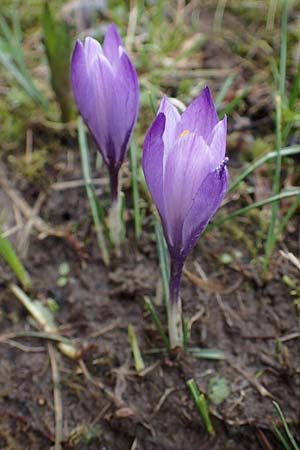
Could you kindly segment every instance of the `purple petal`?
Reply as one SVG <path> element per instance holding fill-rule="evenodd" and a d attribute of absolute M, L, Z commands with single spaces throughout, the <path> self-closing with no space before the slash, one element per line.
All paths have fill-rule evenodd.
<path fill-rule="evenodd" d="M 154 202 L 162 218 L 163 218 L 164 214 L 163 185 L 163 165 L 164 151 L 163 134 L 165 130 L 166 118 L 163 113 L 159 113 L 152 124 L 145 137 L 142 161 L 143 170 L 148 187 Z"/>
<path fill-rule="evenodd" d="M 182 238 L 183 246 L 183 253 L 185 257 L 191 251 L 200 235 L 203 231 L 214 214 L 221 204 L 228 189 L 228 174 L 226 164 L 224 164 L 221 170 L 215 170 L 209 174 L 207 176 L 198 191 L 194 199 L 191 207 L 186 216 L 183 226 Z"/>
<path fill-rule="evenodd" d="M 204 141 L 202 137 L 192 133 L 189 133 L 177 139 L 174 147 L 169 153 L 165 168 L 164 181 L 164 197 L 166 221 L 168 232 L 168 241 L 170 245 L 176 247 L 181 246 L 182 232 L 183 223 L 195 196 L 208 173 L 212 172 L 215 167 L 213 160 L 211 157 L 211 151 Z"/>
<path fill-rule="evenodd" d="M 177 110 L 170 102 L 166 96 L 164 96 L 160 104 L 159 108 L 158 113 L 164 113 L 166 118 L 166 122 L 165 131 L 163 137 L 165 148 L 165 159 L 169 151 L 172 146 L 173 146 L 176 135 L 176 127 L 180 120 L 180 115 Z"/>
<path fill-rule="evenodd" d="M 91 114 L 87 117 L 81 112 L 89 128 L 102 152 L 104 159 L 108 164 L 110 160 L 114 160 L 114 150 L 111 145 L 110 126 L 111 118 L 113 107 L 114 83 L 114 76 L 110 65 L 105 56 L 100 55 L 95 62 L 93 68 L 89 81 L 90 87 L 89 97 L 87 97 L 86 102 L 91 104 Z"/>
<path fill-rule="evenodd" d="M 137 118 L 139 105 L 139 90 L 137 74 L 127 54 L 124 52 L 121 57 L 118 69 L 115 75 L 114 102 L 113 112 L 110 124 L 110 133 L 113 139 L 116 150 L 116 158 L 120 161 L 122 161 L 127 149 L 129 139 Z"/>
<path fill-rule="evenodd" d="M 105 56 L 107 57 L 114 68 L 118 66 L 119 62 L 120 53 L 119 51 L 119 47 L 123 48 L 123 44 L 121 38 L 117 29 L 115 25 L 111 24 L 108 28 L 106 33 L 105 36 L 103 44 L 103 48 Z"/>
<path fill-rule="evenodd" d="M 206 142 L 208 142 L 209 137 L 213 129 L 219 121 L 210 91 L 207 86 L 202 92 L 189 106 L 183 113 L 181 119 L 180 123 L 178 126 L 178 135 L 184 131 L 187 130 L 193 133 L 195 133 L 203 137 Z"/>
<path fill-rule="evenodd" d="M 86 60 L 86 64 L 88 71 L 92 69 L 94 63 L 98 57 L 99 55 L 103 55 L 103 50 L 99 42 L 96 40 L 90 37 L 86 37 L 84 47 L 85 56 Z"/>
<path fill-rule="evenodd" d="M 225 116 L 222 121 L 219 122 L 214 128 L 209 139 L 210 143 L 209 145 L 211 149 L 212 155 L 214 159 L 216 168 L 225 158 L 226 146 L 227 123 L 227 117 Z"/>
<path fill-rule="evenodd" d="M 93 51 L 98 49 L 95 40 L 89 39 L 85 48 L 78 40 L 73 53 L 71 69 L 73 91 L 78 109 L 95 140 L 103 155 L 105 162 L 109 163 L 108 155 L 110 139 L 109 134 L 110 116 L 112 108 L 112 96 L 114 92 L 113 73 L 110 65 L 108 61 L 102 53 Z M 90 59 L 87 63 L 87 52 L 89 52 L 89 56 L 93 61 L 92 65 Z"/>
<path fill-rule="evenodd" d="M 79 111 L 82 115 L 89 116 L 88 110 L 90 105 L 87 101 L 89 88 L 89 79 L 87 71 L 85 54 L 85 50 L 82 43 L 78 40 L 75 45 L 75 47 L 72 55 L 71 68 L 71 77 L 72 87 L 76 103 Z"/>

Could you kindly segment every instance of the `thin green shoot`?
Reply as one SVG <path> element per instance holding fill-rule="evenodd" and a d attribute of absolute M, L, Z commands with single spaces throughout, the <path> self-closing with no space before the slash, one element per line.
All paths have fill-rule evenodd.
<path fill-rule="evenodd" d="M 287 422 L 283 413 L 279 405 L 276 401 L 273 401 L 273 404 L 276 410 L 277 414 L 280 419 L 281 423 L 282 421 L 283 428 L 288 439 L 291 445 L 293 450 L 300 450 L 300 449 L 291 432 L 288 426 Z M 290 450 L 289 444 L 286 443 L 288 442 L 284 439 L 285 442 L 287 446 L 286 448 Z M 275 425 L 275 428 L 279 431 L 277 427 Z"/>
<path fill-rule="evenodd" d="M 278 0 L 270 0 L 269 4 L 267 17 L 266 28 L 268 31 L 272 31 L 274 29 L 274 25 L 276 14 L 276 12 L 278 4 Z"/>
<path fill-rule="evenodd" d="M 278 93 L 275 98 L 276 118 L 276 147 L 277 151 L 276 164 L 274 176 L 273 181 L 273 194 L 278 194 L 280 190 L 281 161 L 281 157 L 280 150 L 282 146 L 282 98 Z M 276 224 L 278 217 L 279 203 L 276 201 L 272 203 L 271 217 L 265 249 L 264 266 L 263 270 L 265 273 L 268 269 L 271 256 L 275 243 L 275 232 Z"/>
<path fill-rule="evenodd" d="M 50 310 L 43 305 L 40 301 L 36 300 L 32 300 L 21 288 L 14 284 L 9 287 L 15 296 L 23 305 L 30 314 L 36 321 L 39 326 L 43 331 L 51 333 L 55 333 L 57 330 L 57 325 L 55 321 L 54 317 Z M 71 359 L 77 359 L 80 355 L 80 351 L 71 343 L 59 342 L 58 345 L 59 350 L 66 356 Z"/>
<path fill-rule="evenodd" d="M 283 132 L 282 125 L 282 106 L 285 99 L 286 70 L 287 58 L 287 43 L 288 21 L 288 4 L 287 0 L 283 0 L 282 5 L 281 28 L 280 61 L 279 71 L 278 90 L 275 96 L 276 131 L 276 149 L 277 153 L 275 169 L 273 180 L 273 194 L 275 195 L 280 192 L 281 162 L 282 159 L 280 151 L 282 147 Z M 265 274 L 269 267 L 269 264 L 273 249 L 276 242 L 276 224 L 278 219 L 279 207 L 279 202 L 272 202 L 271 217 L 265 249 L 265 254 L 263 271 Z"/>
<path fill-rule="evenodd" d="M 15 61 L 20 67 L 24 66 L 24 58 L 22 50 L 21 43 L 22 38 L 19 20 L 18 15 L 13 8 L 11 12 L 12 16 L 12 22 L 13 26 L 11 30 L 3 16 L 0 16 L 0 29 L 10 54 Z"/>
<path fill-rule="evenodd" d="M 222 118 L 226 115 L 228 115 L 234 110 L 238 107 L 241 102 L 248 94 L 250 90 L 249 88 L 244 88 L 241 93 L 237 96 L 222 109 L 219 114 L 220 118 Z"/>
<path fill-rule="evenodd" d="M 79 145 L 81 157 L 82 168 L 85 184 L 88 199 L 95 227 L 97 241 L 101 254 L 104 263 L 108 266 L 110 261 L 109 251 L 106 242 L 105 235 L 104 232 L 109 240 L 109 231 L 105 221 L 105 217 L 104 212 L 97 197 L 94 186 L 92 182 L 89 152 L 87 144 L 86 135 L 84 126 L 83 122 L 80 117 L 78 120 L 78 127 Z"/>
<path fill-rule="evenodd" d="M 296 101 L 299 97 L 300 87 L 300 61 L 297 66 L 296 73 L 296 75 L 292 83 L 292 84 L 289 97 L 289 108 L 292 112 L 294 110 Z"/>
<path fill-rule="evenodd" d="M 285 215 L 282 219 L 279 225 L 275 235 L 275 242 L 277 241 L 284 229 L 287 224 L 296 211 L 300 203 L 300 195 L 298 196 L 297 196 L 292 205 L 289 209 Z"/>
<path fill-rule="evenodd" d="M 155 217 L 155 230 L 157 249 L 158 256 L 161 275 L 163 287 L 164 299 L 164 303 L 168 315 L 169 313 L 169 288 L 170 268 L 167 247 L 161 226 Z"/>
<path fill-rule="evenodd" d="M 235 78 L 235 75 L 229 75 L 226 79 L 221 88 L 215 100 L 215 106 L 216 110 L 219 110 L 219 108 L 222 102 L 226 96 Z"/>
<path fill-rule="evenodd" d="M 48 332 L 32 331 L 25 331 L 23 332 L 14 332 L 8 333 L 4 335 L 1 335 L 0 339 L 0 343 L 2 339 L 13 339 L 27 337 L 41 339 L 50 340 L 56 342 L 60 342 L 66 344 L 71 345 L 71 340 L 63 336 L 62 336 Z"/>
<path fill-rule="evenodd" d="M 16 253 L 11 243 L 7 238 L 3 236 L 3 235 L 0 229 L 0 254 L 6 263 L 13 271 L 16 275 L 25 290 L 29 290 L 32 286 L 32 281 L 29 275 Z"/>
<path fill-rule="evenodd" d="M 281 432 L 275 423 L 273 423 L 272 426 L 273 431 L 278 440 L 283 446 L 284 450 L 292 450 L 289 444 L 282 433 Z"/>
<path fill-rule="evenodd" d="M 134 360 L 134 364 L 135 368 L 138 373 L 142 372 L 145 368 L 144 362 L 141 353 L 137 339 L 135 333 L 134 328 L 132 324 L 128 324 L 128 337 L 130 345 Z"/>
<path fill-rule="evenodd" d="M 3 45 L 0 39 L 0 61 L 6 68 L 21 86 L 28 95 L 39 104 L 46 110 L 49 108 L 48 103 L 42 96 L 42 95 L 36 88 L 31 81 L 28 80 L 24 73 L 20 71 L 16 64 L 13 63 L 3 50 Z"/>
<path fill-rule="evenodd" d="M 299 111 L 295 112 L 296 101 L 298 100 L 300 92 L 300 63 L 298 63 L 296 70 L 296 74 L 293 81 L 291 85 L 290 94 L 288 98 L 288 104 L 283 112 L 283 123 L 282 142 L 288 142 L 288 137 L 293 127 L 299 120 Z"/>
<path fill-rule="evenodd" d="M 244 215 L 254 209 L 259 208 L 268 204 L 272 204 L 273 202 L 277 202 L 280 200 L 291 197 L 300 195 L 300 188 L 296 188 L 289 190 L 285 190 L 276 195 L 270 197 L 261 201 L 253 203 L 232 213 L 225 216 L 211 223 L 207 228 L 210 229 L 220 225 L 226 221 L 242 215 Z"/>
<path fill-rule="evenodd" d="M 134 140 L 132 140 L 130 148 L 130 153 L 131 175 L 132 190 L 133 198 L 133 208 L 134 216 L 135 236 L 137 240 L 140 238 L 141 232 L 141 219 L 140 208 L 139 204 L 140 202 L 139 193 L 138 180 L 137 157 L 137 148 L 136 144 Z"/>
<path fill-rule="evenodd" d="M 170 348 L 170 346 L 169 340 L 164 330 L 163 326 L 162 324 L 157 313 L 153 304 L 149 297 L 145 296 L 144 298 L 146 311 L 147 310 L 148 311 L 153 321 L 156 326 L 158 331 L 160 334 L 163 341 L 165 347 L 168 352 Z"/>
<path fill-rule="evenodd" d="M 45 111 L 49 111 L 49 106 L 48 102 L 42 93 L 35 86 L 25 64 L 22 47 L 21 38 L 22 38 L 17 13 L 12 12 L 12 19 L 13 27 L 11 30 L 3 16 L 0 16 L 0 30 L 3 37 L 0 37 L 0 62 L 4 66 L 20 85 L 24 90 L 35 102 L 43 107 Z"/>
<path fill-rule="evenodd" d="M 198 412 L 203 421 L 205 428 L 206 432 L 211 436 L 215 436 L 215 433 L 210 417 L 209 409 L 206 400 L 204 393 L 200 393 L 198 386 L 194 379 L 193 378 L 187 381 L 187 385 Z"/>
<path fill-rule="evenodd" d="M 63 122 L 68 122 L 74 118 L 73 104 L 73 100 L 71 92 L 69 68 L 70 64 L 71 48 L 71 39 L 69 26 L 64 22 L 56 19 L 52 13 L 48 2 L 45 2 L 43 6 L 41 21 L 43 36 L 43 41 L 51 77 L 50 78 L 51 84 L 61 111 L 61 118 Z"/>
<path fill-rule="evenodd" d="M 235 179 L 229 186 L 228 192 L 232 192 L 242 181 L 252 173 L 259 167 L 269 161 L 277 157 L 277 151 L 269 152 L 257 160 L 252 163 L 238 176 Z M 281 157 L 289 156 L 293 156 L 299 154 L 300 154 L 300 145 L 286 147 L 280 150 Z"/>
<path fill-rule="evenodd" d="M 223 360 L 227 359 L 223 351 L 218 349 L 209 349 L 193 347 L 189 347 L 185 350 L 187 350 L 187 352 L 192 353 L 195 357 L 199 359 L 212 360 Z"/>
<path fill-rule="evenodd" d="M 153 94 L 151 90 L 149 90 L 148 93 L 149 99 L 149 103 L 152 111 L 155 116 L 157 112 L 157 110 Z"/>
<path fill-rule="evenodd" d="M 287 59 L 287 46 L 288 24 L 288 0 L 282 0 L 281 24 L 281 28 L 280 51 L 280 65 L 279 72 L 280 76 L 279 81 L 279 94 L 283 102 L 285 94 L 286 73 Z"/>

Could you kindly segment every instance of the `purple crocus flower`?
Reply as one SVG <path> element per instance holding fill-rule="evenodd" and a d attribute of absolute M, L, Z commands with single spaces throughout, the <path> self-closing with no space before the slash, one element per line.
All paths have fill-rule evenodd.
<path fill-rule="evenodd" d="M 198 98 L 194 100 L 181 116 L 173 105 L 164 97 L 160 105 L 159 111 L 146 136 L 144 144 L 143 161 L 143 169 L 148 187 L 160 215 L 171 259 L 170 291 L 169 334 L 172 347 L 181 346 L 181 324 L 179 290 L 180 280 L 185 259 L 194 246 L 197 240 L 220 205 L 228 188 L 227 157 L 225 156 L 227 123 L 226 118 L 219 121 L 209 89 L 205 88 Z"/>
<path fill-rule="evenodd" d="M 139 100 L 139 91 L 137 74 L 124 48 L 119 34 L 115 25 L 109 25 L 102 47 L 94 38 L 86 37 L 84 45 L 78 40 L 73 51 L 71 66 L 71 78 L 73 91 L 78 108 L 98 147 L 109 170 L 112 195 L 113 200 L 117 200 L 118 194 L 118 173 L 127 151 L 130 138 L 137 119 Z"/>

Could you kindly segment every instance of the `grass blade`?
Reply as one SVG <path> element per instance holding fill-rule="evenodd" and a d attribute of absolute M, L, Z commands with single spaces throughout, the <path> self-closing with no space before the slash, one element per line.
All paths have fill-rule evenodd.
<path fill-rule="evenodd" d="M 43 331 L 51 333 L 55 333 L 57 330 L 57 326 L 53 315 L 50 310 L 45 307 L 41 302 L 37 300 L 33 300 L 20 288 L 16 285 L 12 284 L 10 287 L 11 290 L 16 297 L 23 305 L 36 321 Z M 58 342 L 58 348 L 63 354 L 71 359 L 78 359 L 81 353 L 72 343 Z"/>
<path fill-rule="evenodd" d="M 261 158 L 254 162 L 249 165 L 246 170 L 244 170 L 230 185 L 228 191 L 229 192 L 233 191 L 241 181 L 242 181 L 259 167 L 265 163 L 277 157 L 277 151 L 272 151 L 261 157 Z M 300 154 L 300 146 L 294 146 L 287 147 L 280 149 L 281 158 L 282 157 L 287 156 L 291 156 L 295 155 Z"/>
<path fill-rule="evenodd" d="M 288 4 L 287 0 L 283 0 L 282 5 L 281 32 L 279 79 L 279 85 L 278 87 L 279 91 L 275 97 L 276 127 L 276 147 L 277 153 L 275 170 L 273 178 L 273 194 L 275 195 L 279 193 L 280 189 L 281 165 L 281 155 L 280 150 L 282 147 L 283 132 L 282 125 L 282 104 L 285 99 L 286 67 L 287 61 L 287 37 L 288 15 Z M 265 249 L 264 267 L 263 270 L 264 274 L 268 269 L 271 255 L 276 242 L 275 228 L 278 217 L 279 203 L 275 201 L 272 205 L 271 214 L 271 218 Z"/>
<path fill-rule="evenodd" d="M 293 436 L 289 429 L 289 428 L 283 413 L 278 403 L 274 401 L 273 400 L 273 404 L 279 417 L 281 421 L 285 432 L 294 450 L 300 450 L 300 449 Z"/>
<path fill-rule="evenodd" d="M 191 347 L 193 348 L 187 348 L 187 352 L 191 353 L 196 357 L 199 359 L 216 360 L 225 360 L 226 358 L 224 353 L 222 350 L 216 349 L 195 348 Z"/>
<path fill-rule="evenodd" d="M 296 71 L 296 75 L 292 83 L 292 85 L 289 97 L 289 108 L 292 112 L 294 110 L 296 101 L 297 100 L 299 96 L 300 86 L 300 64 L 299 62 Z"/>
<path fill-rule="evenodd" d="M 276 233 L 275 242 L 281 234 L 288 222 L 296 211 L 300 203 L 300 194 L 294 201 L 293 205 L 291 206 L 286 214 L 282 219 L 279 225 L 278 229 Z"/>
<path fill-rule="evenodd" d="M 135 234 L 137 241 L 141 234 L 141 218 L 139 204 L 139 194 L 138 181 L 137 158 L 137 148 L 136 144 L 133 139 L 130 148 L 130 153 L 131 175 L 132 188 L 133 200 L 134 219 L 135 229 Z"/>
<path fill-rule="evenodd" d="M 155 233 L 156 237 L 157 249 L 159 261 L 160 270 L 162 279 L 164 296 L 164 301 L 167 313 L 169 315 L 169 280 L 170 276 L 168 252 L 167 251 L 167 246 L 163 234 L 162 228 L 155 217 Z"/>
<path fill-rule="evenodd" d="M 0 254 L 9 267 L 13 270 L 25 290 L 29 290 L 31 288 L 32 284 L 31 278 L 18 257 L 9 240 L 2 235 L 0 230 Z"/>
<path fill-rule="evenodd" d="M 134 364 L 135 368 L 138 373 L 142 372 L 145 368 L 144 362 L 141 353 L 137 339 L 135 333 L 134 328 L 132 324 L 128 324 L 128 337 L 133 356 L 134 360 Z"/>
<path fill-rule="evenodd" d="M 275 171 L 273 179 L 273 194 L 278 194 L 280 189 L 281 162 L 281 156 L 280 151 L 282 143 L 282 98 L 278 93 L 275 98 L 276 112 L 276 143 L 277 151 L 276 164 Z M 279 203 L 276 201 L 272 203 L 271 217 L 266 244 L 265 245 L 264 272 L 268 270 L 269 263 L 273 249 L 276 242 L 275 231 L 276 224 L 278 217 Z"/>
<path fill-rule="evenodd" d="M 215 100 L 215 106 L 216 110 L 218 110 L 223 100 L 227 94 L 229 89 L 233 82 L 235 78 L 235 75 L 229 75 L 226 79 L 221 88 Z"/>
<path fill-rule="evenodd" d="M 169 351 L 170 347 L 169 339 L 168 338 L 164 331 L 163 326 L 150 299 L 151 298 L 144 296 L 145 306 L 147 310 L 150 314 L 152 319 L 156 326 L 161 336 L 164 343 L 165 348 Z"/>
<path fill-rule="evenodd" d="M 241 93 L 237 96 L 224 108 L 222 110 L 219 115 L 221 119 L 226 115 L 229 115 L 232 111 L 236 109 L 240 103 L 248 94 L 250 90 L 249 88 L 244 88 Z"/>
<path fill-rule="evenodd" d="M 155 104 L 154 96 L 151 90 L 148 91 L 149 102 L 151 109 L 154 115 L 155 116 L 156 116 L 157 110 L 157 108 Z"/>
<path fill-rule="evenodd" d="M 292 450 L 282 433 L 281 433 L 279 429 L 275 424 L 272 425 L 273 431 L 279 442 L 283 445 L 284 449 L 285 450 Z"/>
<path fill-rule="evenodd" d="M 191 379 L 187 381 L 187 385 L 191 395 L 199 414 L 203 421 L 205 428 L 207 432 L 210 436 L 214 436 L 215 434 L 210 417 L 209 411 L 206 400 L 204 394 L 200 393 L 198 386 L 194 379 Z"/>
<path fill-rule="evenodd" d="M 12 17 L 13 29 L 10 28 L 3 16 L 0 16 L 0 28 L 3 38 L 0 39 L 0 61 L 22 87 L 26 93 L 46 110 L 50 109 L 47 101 L 40 91 L 35 86 L 32 81 L 31 77 L 26 68 L 21 41 L 22 37 L 20 25 L 17 13 L 12 11 Z"/>
<path fill-rule="evenodd" d="M 254 209 L 259 208 L 268 204 L 287 198 L 300 195 L 300 188 L 296 188 L 292 190 L 283 191 L 276 195 L 270 197 L 261 201 L 257 202 L 240 209 L 217 220 L 208 226 L 209 229 L 220 225 L 226 221 L 231 220 L 236 217 L 245 214 Z"/>
<path fill-rule="evenodd" d="M 0 16 L 0 30 L 5 40 L 9 53 L 18 65 L 20 68 L 25 66 L 25 64 L 21 45 L 21 41 L 22 37 L 18 15 L 13 8 L 11 13 L 12 17 L 13 28 L 11 30 L 7 23 L 7 22 L 3 16 Z"/>
<path fill-rule="evenodd" d="M 286 73 L 287 57 L 287 45 L 288 23 L 288 0 L 282 0 L 281 24 L 281 28 L 280 51 L 280 67 L 279 72 L 280 76 L 279 81 L 279 93 L 283 101 L 285 94 Z"/>
<path fill-rule="evenodd" d="M 73 101 L 70 83 L 70 71 L 71 39 L 69 26 L 65 22 L 57 20 L 52 13 L 48 2 L 45 2 L 43 8 L 41 20 L 43 35 L 43 40 L 51 76 L 51 84 L 61 111 L 61 118 L 63 122 L 67 122 L 74 118 Z"/>
<path fill-rule="evenodd" d="M 46 100 L 33 84 L 29 77 L 22 73 L 16 64 L 10 60 L 10 58 L 4 53 L 2 44 L 0 48 L 0 61 L 6 68 L 20 85 L 29 96 L 39 104 L 46 110 L 48 110 L 49 106 Z M 1 44 L 1 40 L 0 43 Z"/>
<path fill-rule="evenodd" d="M 91 173 L 89 153 L 83 121 L 80 117 L 78 120 L 78 126 L 79 144 L 81 157 L 82 167 L 83 174 L 85 182 L 85 186 L 90 207 L 95 227 L 96 235 L 99 248 L 105 265 L 109 266 L 110 259 L 108 250 L 104 234 L 105 230 L 107 232 L 107 236 L 109 236 L 109 231 L 105 223 L 105 217 L 104 212 L 96 195 L 95 188 L 91 180 Z"/>

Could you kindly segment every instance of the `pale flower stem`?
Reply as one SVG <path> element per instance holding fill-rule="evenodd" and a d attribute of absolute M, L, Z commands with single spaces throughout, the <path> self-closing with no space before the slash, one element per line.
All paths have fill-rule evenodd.
<path fill-rule="evenodd" d="M 180 281 L 183 267 L 183 260 L 171 260 L 171 266 L 169 287 L 170 293 L 170 304 L 168 318 L 168 323 L 170 346 L 172 350 L 178 347 L 183 347 L 183 339 L 182 316 L 181 300 L 179 294 Z"/>
<path fill-rule="evenodd" d="M 110 234 L 111 240 L 115 248 L 115 249 L 117 256 L 120 256 L 120 250 L 122 230 L 121 215 L 121 206 L 120 195 L 118 195 L 116 199 L 112 202 L 111 207 L 109 213 L 109 224 Z"/>
<path fill-rule="evenodd" d="M 121 201 L 119 181 L 119 169 L 113 168 L 109 168 L 110 183 L 111 191 L 112 202 L 109 213 L 109 221 L 110 237 L 115 249 L 117 256 L 120 256 L 120 249 L 122 237 L 121 209 Z"/>

